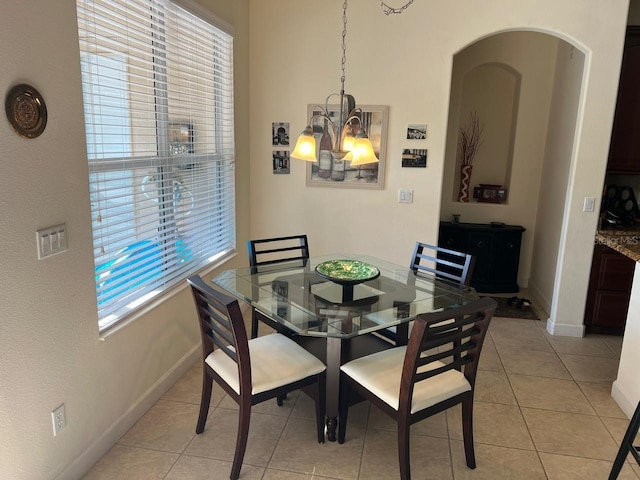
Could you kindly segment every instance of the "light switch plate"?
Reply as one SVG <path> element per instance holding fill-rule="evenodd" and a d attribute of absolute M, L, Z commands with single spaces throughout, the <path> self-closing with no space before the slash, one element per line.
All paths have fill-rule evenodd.
<path fill-rule="evenodd" d="M 413 203 L 413 190 L 411 189 L 399 189 L 398 192 L 398 203 Z"/>
<path fill-rule="evenodd" d="M 51 227 L 48 227 L 37 231 L 37 237 L 38 259 L 42 259 L 47 257 L 67 250 L 67 237 L 66 224 L 62 224 Z"/>
<path fill-rule="evenodd" d="M 595 197 L 585 197 L 584 200 L 583 208 L 583 212 L 594 212 L 595 208 Z"/>

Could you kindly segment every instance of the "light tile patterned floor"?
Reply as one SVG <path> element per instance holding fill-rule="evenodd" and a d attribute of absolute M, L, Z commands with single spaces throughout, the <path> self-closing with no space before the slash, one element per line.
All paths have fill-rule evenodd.
<path fill-rule="evenodd" d="M 414 479 L 446 480 L 606 479 L 628 420 L 610 396 L 611 385 L 616 376 L 622 337 L 588 336 L 583 339 L 556 337 L 548 335 L 543 321 L 494 318 L 483 351 L 477 383 L 475 407 L 475 442 L 477 469 L 466 468 L 462 443 L 460 408 L 454 408 L 412 426 L 412 474 Z M 272 400 L 255 407 L 252 414 L 250 438 L 240 478 L 272 480 L 334 479 L 355 480 L 392 479 L 398 477 L 395 424 L 368 402 L 351 408 L 346 444 L 316 443 L 312 401 L 305 395 L 292 395 L 281 408 Z M 165 479 L 170 480 L 228 479 L 235 443 L 237 408 L 235 404 L 215 387 L 207 426 L 203 434 L 195 435 L 202 371 L 200 365 L 194 365 L 83 478 L 87 480 Z M 640 467 L 629 461 L 619 479 L 640 479 Z"/>

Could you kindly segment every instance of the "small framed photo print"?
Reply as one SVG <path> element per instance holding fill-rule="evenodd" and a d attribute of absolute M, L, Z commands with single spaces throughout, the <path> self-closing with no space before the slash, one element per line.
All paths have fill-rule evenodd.
<path fill-rule="evenodd" d="M 407 139 L 412 140 L 419 140 L 426 139 L 427 133 L 427 124 L 410 124 L 407 128 Z"/>
<path fill-rule="evenodd" d="M 290 174 L 290 160 L 289 151 L 272 151 L 273 167 L 273 174 Z"/>
<path fill-rule="evenodd" d="M 402 155 L 402 167 L 411 167 L 426 168 L 427 162 L 427 149 L 404 149 Z"/>
<path fill-rule="evenodd" d="M 289 122 L 272 122 L 272 146 L 278 146 L 282 145 L 285 146 L 289 146 Z"/>

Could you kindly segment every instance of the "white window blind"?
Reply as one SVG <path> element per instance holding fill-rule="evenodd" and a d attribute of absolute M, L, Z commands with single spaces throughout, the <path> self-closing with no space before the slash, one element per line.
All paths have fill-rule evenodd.
<path fill-rule="evenodd" d="M 94 246 L 96 290 L 100 330 L 106 328 L 162 292 L 183 281 L 189 275 L 235 248 L 233 66 L 233 39 L 231 35 L 167 0 L 77 0 L 77 6 Z"/>

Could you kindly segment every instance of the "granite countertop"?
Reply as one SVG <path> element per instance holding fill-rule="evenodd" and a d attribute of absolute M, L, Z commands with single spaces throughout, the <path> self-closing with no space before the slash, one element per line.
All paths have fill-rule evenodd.
<path fill-rule="evenodd" d="M 596 234 L 596 241 L 613 249 L 635 261 L 640 263 L 640 225 L 635 225 L 631 226 L 616 226 L 610 229 L 599 229 Z"/>

